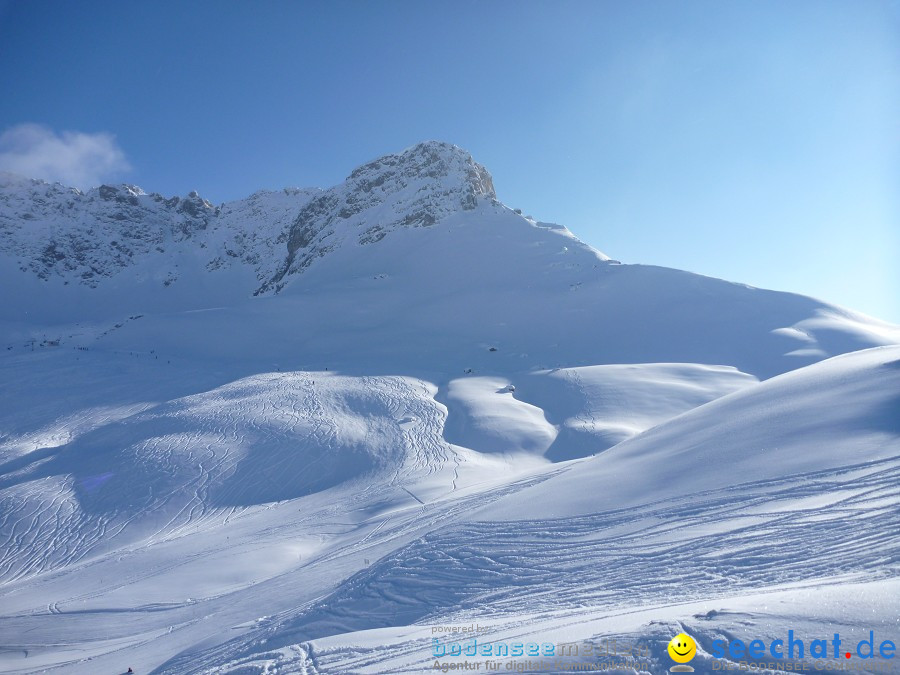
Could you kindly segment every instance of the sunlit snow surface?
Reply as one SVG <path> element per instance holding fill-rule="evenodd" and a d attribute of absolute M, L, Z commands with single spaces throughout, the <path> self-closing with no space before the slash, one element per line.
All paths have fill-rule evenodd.
<path fill-rule="evenodd" d="M 367 165 L 332 190 L 265 193 L 217 209 L 194 196 L 170 203 L 130 188 L 77 196 L 63 188 L 6 177 L 0 189 L 0 280 L 9 293 L 0 318 L 0 671 L 88 673 L 413 673 L 432 672 L 435 627 L 479 624 L 479 641 L 558 643 L 617 639 L 643 654 L 623 669 L 663 673 L 672 665 L 664 646 L 681 629 L 698 639 L 695 672 L 713 672 L 713 639 L 783 639 L 789 629 L 807 638 L 900 639 L 897 610 L 900 510 L 900 338 L 897 327 L 811 299 L 651 266 L 617 264 L 558 226 L 529 220 L 493 199 L 489 176 L 457 148 L 429 144 Z M 134 215 L 130 232 L 147 245 L 127 257 L 119 251 L 119 212 Z M 59 215 L 78 212 L 75 226 Z"/>

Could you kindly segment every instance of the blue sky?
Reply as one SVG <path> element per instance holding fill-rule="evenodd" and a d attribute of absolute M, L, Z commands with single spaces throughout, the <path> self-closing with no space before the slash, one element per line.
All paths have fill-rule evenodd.
<path fill-rule="evenodd" d="M 586 241 L 621 261 L 663 264 L 764 287 L 802 292 L 900 323 L 900 2 L 875 0 L 630 2 L 56 2 L 0 0 L 0 147 L 0 157 L 24 146 L 67 158 L 64 169 L 36 161 L 26 165 L 32 174 L 60 172 L 72 181 L 123 180 L 169 195 L 195 189 L 214 202 L 240 198 L 262 187 L 333 185 L 364 161 L 429 138 L 462 145 L 492 172 L 500 200 L 542 219 L 563 223 Z"/>

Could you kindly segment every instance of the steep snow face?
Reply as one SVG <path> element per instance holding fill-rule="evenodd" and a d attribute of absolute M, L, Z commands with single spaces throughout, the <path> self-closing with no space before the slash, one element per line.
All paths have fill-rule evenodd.
<path fill-rule="evenodd" d="M 279 290 L 284 286 L 286 277 L 304 270 L 316 259 L 335 249 L 346 238 L 355 239 L 360 245 L 378 242 L 395 229 L 432 226 L 445 217 L 459 211 L 471 211 L 484 199 L 496 201 L 492 178 L 485 168 L 474 161 L 470 154 L 451 144 L 432 141 L 416 145 L 398 154 L 387 155 L 354 170 L 344 183 L 326 191 L 306 205 L 297 217 L 290 229 L 287 256 L 283 266 L 273 278 L 261 287 L 260 292 Z"/>
<path fill-rule="evenodd" d="M 431 227 L 398 229 L 374 245 L 348 240 L 293 279 L 281 292 L 200 312 L 147 315 L 103 336 L 72 344 L 122 351 L 151 352 L 233 365 L 246 364 L 243 375 L 277 366 L 294 370 L 338 369 L 353 373 L 417 373 L 444 381 L 469 374 L 486 375 L 603 364 L 678 363 L 728 365 L 763 379 L 835 354 L 898 340 L 898 330 L 801 296 L 760 290 L 666 268 L 614 264 L 564 231 L 528 221 L 503 206 L 483 202 L 473 210 L 453 214 Z M 46 334 L 70 344 L 69 333 L 49 328 Z M 800 329 L 790 328 L 816 316 L 819 320 Z"/>

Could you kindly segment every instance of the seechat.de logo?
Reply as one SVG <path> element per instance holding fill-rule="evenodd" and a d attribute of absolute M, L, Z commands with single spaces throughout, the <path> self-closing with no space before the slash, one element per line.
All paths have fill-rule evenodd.
<path fill-rule="evenodd" d="M 672 638 L 668 644 L 668 652 L 673 661 L 679 664 L 672 667 L 669 672 L 695 672 L 691 666 L 683 665 L 690 661 L 696 654 L 696 644 L 693 638 L 685 633 L 680 633 Z"/>

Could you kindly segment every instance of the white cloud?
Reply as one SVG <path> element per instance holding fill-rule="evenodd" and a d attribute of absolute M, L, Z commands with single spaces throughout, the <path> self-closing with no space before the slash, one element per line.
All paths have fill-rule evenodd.
<path fill-rule="evenodd" d="M 60 182 L 66 185 L 84 189 L 95 186 L 131 169 L 114 135 L 105 132 L 91 133 L 64 131 L 58 134 L 48 127 L 31 123 L 26 123 L 7 128 L 0 136 L 0 170 L 9 171 L 28 177 Z"/>

